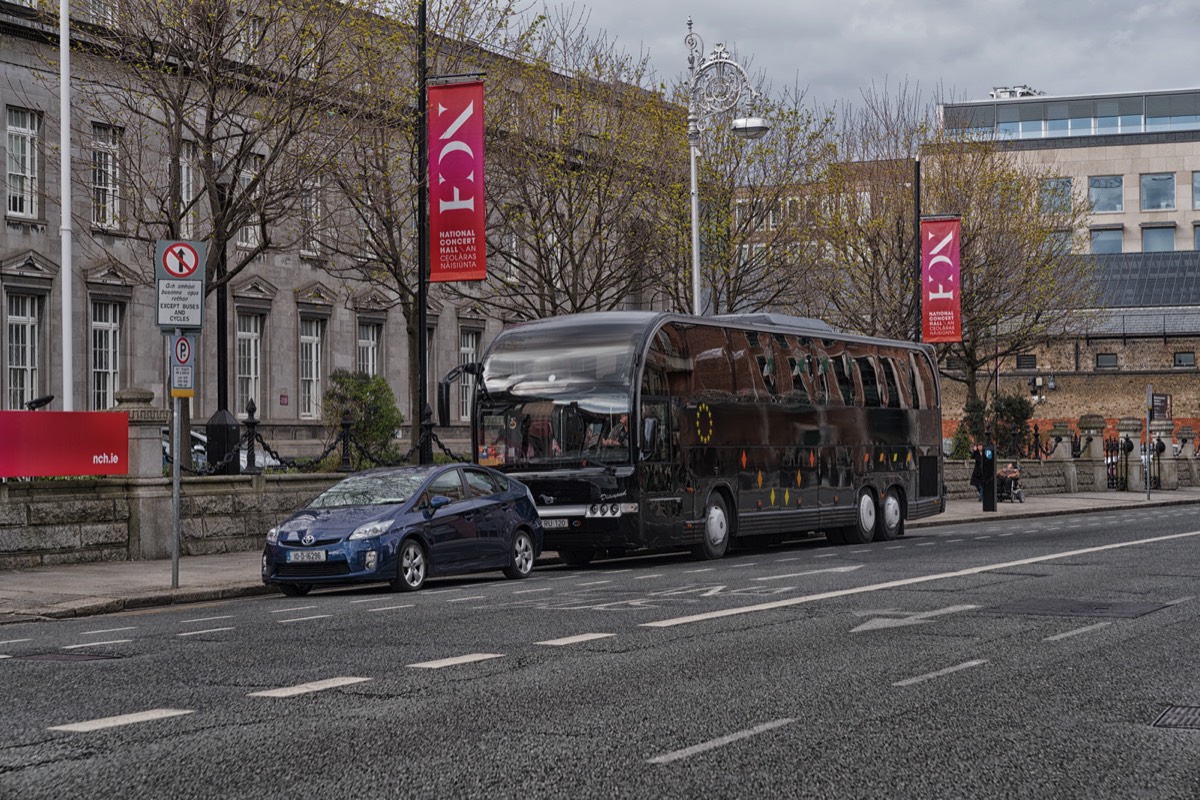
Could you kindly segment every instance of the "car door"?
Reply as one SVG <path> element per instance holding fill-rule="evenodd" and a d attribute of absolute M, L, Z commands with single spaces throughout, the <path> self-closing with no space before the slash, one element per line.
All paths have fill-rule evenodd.
<path fill-rule="evenodd" d="M 458 571 L 469 568 L 478 557 L 479 538 L 477 524 L 477 509 L 467 502 L 467 495 L 460 469 L 453 468 L 436 475 L 427 486 L 417 507 L 425 517 L 424 526 L 433 569 L 438 572 Z M 450 499 L 450 504 L 435 510 L 429 504 L 434 496 L 444 496 Z"/>
<path fill-rule="evenodd" d="M 505 564 L 510 550 L 513 531 L 515 527 L 513 520 L 513 506 L 514 500 L 505 496 L 506 487 L 501 486 L 493 476 L 480 469 L 463 468 L 466 483 L 471 495 L 467 502 L 473 506 L 476 515 L 479 543 L 479 556 L 481 565 L 496 566 Z"/>

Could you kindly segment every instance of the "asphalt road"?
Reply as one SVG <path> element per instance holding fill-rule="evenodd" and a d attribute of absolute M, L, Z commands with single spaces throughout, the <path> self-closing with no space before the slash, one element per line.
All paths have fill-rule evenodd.
<path fill-rule="evenodd" d="M 1200 798 L 1200 513 L 1186 506 L 921 529 L 895 543 L 830 548 L 819 538 L 706 563 L 665 555 L 599 563 L 584 569 L 540 569 L 523 582 L 494 575 L 431 582 L 418 594 L 392 594 L 381 588 L 329 590 L 301 598 L 270 596 L 81 619 L 8 625 L 0 630 L 0 798 L 442 798 L 447 797 Z"/>

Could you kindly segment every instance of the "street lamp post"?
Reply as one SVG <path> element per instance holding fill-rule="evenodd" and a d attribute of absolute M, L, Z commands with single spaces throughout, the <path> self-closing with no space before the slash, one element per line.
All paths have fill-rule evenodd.
<path fill-rule="evenodd" d="M 693 22 L 689 16 L 685 44 L 689 47 L 688 64 L 688 136 L 690 156 L 691 223 L 692 253 L 692 298 L 693 314 L 701 314 L 700 275 L 699 194 L 697 168 L 700 136 L 714 116 L 728 112 L 736 107 L 746 94 L 752 101 L 762 97 L 752 86 L 746 70 L 731 58 L 723 43 L 718 43 L 708 56 L 704 56 L 704 46 L 702 38 L 692 30 Z M 766 135 L 770 128 L 766 121 L 759 117 L 736 118 L 731 124 L 734 134 L 743 139 L 757 139 Z"/>

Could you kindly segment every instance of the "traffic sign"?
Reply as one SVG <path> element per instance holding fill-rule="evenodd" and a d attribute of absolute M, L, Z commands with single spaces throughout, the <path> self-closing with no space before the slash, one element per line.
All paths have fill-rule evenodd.
<path fill-rule="evenodd" d="M 199 266 L 198 253 L 192 245 L 186 242 L 175 242 L 170 244 L 165 248 L 162 258 L 162 265 L 165 272 L 175 278 L 184 279 L 193 275 Z"/>
<path fill-rule="evenodd" d="M 171 381 L 171 397 L 194 397 L 195 387 L 195 356 L 196 348 L 195 337 L 185 334 L 172 334 L 169 361 Z"/>
<path fill-rule="evenodd" d="M 173 333 L 178 329 L 197 330 L 203 328 L 203 320 L 206 243 L 177 240 L 159 240 L 156 247 L 155 264 L 157 291 L 157 322 L 165 335 Z"/>

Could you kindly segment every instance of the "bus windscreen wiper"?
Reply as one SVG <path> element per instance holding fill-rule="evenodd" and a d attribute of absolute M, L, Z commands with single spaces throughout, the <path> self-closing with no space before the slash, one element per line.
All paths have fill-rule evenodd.
<path fill-rule="evenodd" d="M 592 466 L 598 466 L 604 469 L 605 472 L 610 475 L 617 475 L 617 469 L 612 465 L 600 460 L 584 457 L 586 458 L 581 459 L 581 466 L 585 467 Z"/>

